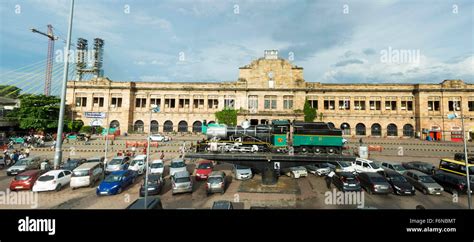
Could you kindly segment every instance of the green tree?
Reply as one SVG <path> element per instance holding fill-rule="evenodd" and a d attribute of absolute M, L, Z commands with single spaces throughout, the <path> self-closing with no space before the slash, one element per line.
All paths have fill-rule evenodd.
<path fill-rule="evenodd" d="M 0 97 L 17 98 L 18 98 L 21 91 L 21 89 L 15 86 L 11 85 L 0 85 Z"/>
<path fill-rule="evenodd" d="M 49 130 L 56 129 L 58 125 L 60 99 L 54 96 L 50 96 L 30 94 L 31 95 L 24 95 L 20 96 L 20 108 L 15 109 L 10 113 L 8 115 L 9 119 L 16 121 L 19 123 L 20 128 L 25 129 L 45 130 Z"/>
<path fill-rule="evenodd" d="M 68 120 L 67 123 L 67 129 L 69 132 L 73 131 L 71 132 L 76 132 L 80 131 L 84 124 L 81 120 L 76 120 L 72 121 Z"/>
<path fill-rule="evenodd" d="M 311 107 L 310 102 L 309 104 L 308 100 L 305 100 L 304 109 L 303 108 L 304 116 L 304 121 L 307 122 L 313 122 L 317 115 L 317 111 L 316 109 Z"/>
<path fill-rule="evenodd" d="M 216 112 L 215 114 L 216 120 L 217 118 L 218 123 L 223 124 L 234 126 L 237 124 L 237 110 L 231 109 L 224 109 L 224 110 Z"/>

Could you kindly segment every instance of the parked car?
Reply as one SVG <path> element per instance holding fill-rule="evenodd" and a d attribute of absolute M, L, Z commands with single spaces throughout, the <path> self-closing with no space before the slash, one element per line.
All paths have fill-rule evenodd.
<path fill-rule="evenodd" d="M 123 170 L 119 171 L 115 171 L 113 172 L 104 179 L 97 188 L 96 190 L 96 194 L 99 195 L 114 195 L 119 194 L 127 187 L 133 184 L 135 181 L 137 174 L 136 172 L 129 170 Z"/>
<path fill-rule="evenodd" d="M 212 171 L 213 167 L 213 165 L 212 161 L 204 160 L 206 161 L 202 161 L 197 165 L 195 175 L 196 180 L 207 180 L 209 175 Z"/>
<path fill-rule="evenodd" d="M 388 182 L 391 186 L 394 193 L 394 194 L 403 195 L 415 195 L 415 187 L 402 175 L 396 171 L 391 169 L 386 169 L 383 174 Z"/>
<path fill-rule="evenodd" d="M 361 191 L 361 188 L 360 183 L 356 176 L 351 172 L 335 172 L 335 174 L 332 178 L 332 182 L 338 190 L 345 192 L 348 191 Z"/>
<path fill-rule="evenodd" d="M 332 164 L 328 163 L 317 163 L 313 164 L 305 166 L 309 173 L 320 176 L 324 176 L 336 169 L 336 166 Z"/>
<path fill-rule="evenodd" d="M 164 181 L 161 174 L 159 173 L 153 173 L 148 175 L 148 181 L 147 189 L 148 193 L 147 194 L 148 196 L 153 195 L 159 195 L 161 191 L 164 184 Z M 139 190 L 139 193 L 141 197 L 145 196 L 145 185 L 146 179 L 143 179 L 143 182 Z"/>
<path fill-rule="evenodd" d="M 158 173 L 162 175 L 164 171 L 164 164 L 163 160 L 159 159 L 157 160 L 153 160 L 151 164 L 150 165 L 150 173 Z"/>
<path fill-rule="evenodd" d="M 103 157 L 90 157 L 92 158 L 88 158 L 86 162 L 99 162 L 101 165 L 103 169 L 104 167 L 104 162 L 105 158 Z"/>
<path fill-rule="evenodd" d="M 147 197 L 146 206 L 145 205 L 145 199 L 143 198 L 139 198 L 136 200 L 125 209 L 163 209 L 163 208 L 160 197 L 158 196 L 150 196 L 152 197 Z"/>
<path fill-rule="evenodd" d="M 70 183 L 72 172 L 69 170 L 51 170 L 44 174 L 39 177 L 34 184 L 32 190 L 33 192 L 48 191 L 60 191 L 62 188 Z"/>
<path fill-rule="evenodd" d="M 365 159 L 360 158 L 356 158 L 355 162 L 352 163 L 352 167 L 353 166 L 355 171 L 359 173 L 364 172 L 383 172 L 383 168 L 382 168 L 377 164 L 373 161 Z"/>
<path fill-rule="evenodd" d="M 106 174 L 108 174 L 115 171 L 126 170 L 128 169 L 130 158 L 127 156 L 120 156 L 113 158 L 107 165 L 106 170 Z"/>
<path fill-rule="evenodd" d="M 436 169 L 435 166 L 429 163 L 420 161 L 412 161 L 410 162 L 403 162 L 402 165 L 408 170 L 416 170 L 430 175 L 435 174 Z"/>
<path fill-rule="evenodd" d="M 79 187 L 87 187 L 85 186 L 93 187 L 96 183 L 96 182 L 101 180 L 103 176 L 103 169 L 100 162 L 86 162 L 75 169 L 73 170 L 71 179 L 70 186 L 73 190 Z"/>
<path fill-rule="evenodd" d="M 165 142 L 169 141 L 169 138 L 168 137 L 161 134 L 153 134 L 151 135 L 150 136 L 150 140 L 152 141 Z"/>
<path fill-rule="evenodd" d="M 453 174 L 446 172 L 440 171 L 431 177 L 438 183 L 438 184 L 442 186 L 445 191 L 448 191 L 453 194 L 467 194 L 467 185 L 466 176 Z M 470 184 L 471 192 L 472 194 L 472 189 L 474 189 L 474 179 L 471 175 L 470 180 Z"/>
<path fill-rule="evenodd" d="M 86 162 L 86 159 L 80 158 L 76 159 L 69 159 L 60 166 L 60 169 L 68 170 L 73 171 L 73 170 L 81 165 Z"/>
<path fill-rule="evenodd" d="M 232 210 L 233 208 L 233 206 L 232 202 L 223 200 L 218 200 L 220 201 L 215 201 L 213 204 L 212 209 L 217 209 Z"/>
<path fill-rule="evenodd" d="M 426 174 L 416 170 L 407 170 L 404 174 L 404 175 L 411 184 L 417 189 L 423 192 L 423 194 L 427 195 L 428 194 L 432 194 L 441 195 L 442 191 L 444 190 L 442 186 L 437 183 L 432 177 Z"/>
<path fill-rule="evenodd" d="M 188 192 L 192 193 L 193 191 L 193 182 L 190 175 L 188 171 L 179 171 L 174 174 L 171 178 L 172 188 L 172 193 L 173 195 L 179 193 L 188 193 Z"/>
<path fill-rule="evenodd" d="M 138 173 L 138 175 L 144 174 L 145 173 L 146 163 L 147 156 L 145 155 L 137 155 L 131 162 L 129 166 L 128 167 L 129 170 L 132 170 Z"/>
<path fill-rule="evenodd" d="M 394 163 L 382 162 L 381 164 L 382 168 L 386 169 L 385 168 L 393 170 L 403 175 L 403 174 L 406 170 L 401 163 Z"/>
<path fill-rule="evenodd" d="M 8 176 L 11 176 L 16 175 L 23 172 L 27 170 L 31 170 L 40 169 L 40 165 L 41 161 L 40 157 L 29 157 L 17 161 L 9 168 L 8 168 L 6 172 Z"/>
<path fill-rule="evenodd" d="M 234 165 L 232 169 L 235 179 L 240 180 L 245 180 L 250 179 L 253 177 L 253 173 L 251 169 L 248 167 L 243 166 L 239 165 Z"/>
<path fill-rule="evenodd" d="M 292 167 L 287 169 L 283 169 L 284 174 L 291 177 L 291 178 L 295 178 L 306 177 L 308 174 L 306 168 L 302 166 L 297 166 L 299 167 Z"/>
<path fill-rule="evenodd" d="M 211 194 L 212 193 L 221 192 L 219 193 L 224 194 L 226 186 L 226 181 L 225 177 L 226 177 L 225 173 L 222 171 L 214 171 L 209 174 L 208 180 L 207 178 L 206 189 L 207 195 Z"/>
<path fill-rule="evenodd" d="M 351 163 L 350 162 L 342 161 L 329 161 L 331 162 L 327 162 L 335 167 L 335 171 L 348 172 L 355 172 L 355 170 Z"/>
<path fill-rule="evenodd" d="M 170 166 L 170 176 L 174 176 L 174 174 L 178 172 L 187 171 L 186 165 L 184 159 L 178 158 L 172 160 Z"/>
<path fill-rule="evenodd" d="M 9 187 L 11 191 L 22 190 L 31 190 L 35 182 L 40 176 L 40 175 L 44 173 L 44 171 L 40 170 L 29 170 L 21 173 L 15 176 L 13 180 L 11 182 Z"/>
<path fill-rule="evenodd" d="M 362 187 L 370 194 L 388 194 L 392 192 L 391 186 L 384 177 L 380 174 L 376 172 L 363 172 L 358 174 L 358 178 L 361 186 Z"/>

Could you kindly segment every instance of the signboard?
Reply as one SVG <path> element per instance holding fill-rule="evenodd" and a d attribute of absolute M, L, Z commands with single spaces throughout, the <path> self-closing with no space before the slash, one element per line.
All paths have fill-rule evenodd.
<path fill-rule="evenodd" d="M 88 118 L 92 118 L 101 119 L 105 118 L 105 113 L 103 112 L 84 112 L 85 117 Z"/>

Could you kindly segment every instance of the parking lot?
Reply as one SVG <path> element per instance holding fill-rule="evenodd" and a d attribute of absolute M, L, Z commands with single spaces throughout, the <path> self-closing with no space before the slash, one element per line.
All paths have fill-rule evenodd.
<path fill-rule="evenodd" d="M 418 191 L 415 196 L 381 195 L 371 195 L 362 191 L 363 204 L 341 204 L 334 201 L 328 201 L 328 192 L 333 192 L 334 186 L 330 190 L 326 186 L 324 177 L 319 177 L 312 174 L 292 181 L 290 177 L 283 176 L 279 177 L 279 183 L 287 183 L 296 185 L 294 192 L 280 191 L 268 193 L 246 192 L 246 186 L 250 186 L 252 182 L 248 181 L 241 181 L 234 179 L 231 170 L 232 164 L 218 164 L 213 169 L 225 171 L 228 185 L 224 194 L 214 194 L 207 196 L 205 188 L 205 181 L 194 181 L 193 193 L 172 195 L 169 174 L 169 164 L 171 159 L 178 156 L 179 146 L 185 141 L 189 143 L 200 138 L 177 137 L 173 140 L 152 150 L 151 159 L 159 159 L 161 150 L 165 150 L 165 168 L 164 173 L 165 183 L 160 195 L 164 209 L 207 209 L 211 207 L 213 202 L 217 200 L 226 200 L 234 202 L 234 208 L 247 209 L 257 207 L 300 209 L 341 209 L 352 208 L 375 209 L 415 209 L 418 204 L 427 209 L 454 209 L 467 208 L 467 195 L 454 196 L 446 191 L 439 196 L 435 195 L 425 195 Z M 97 196 L 95 192 L 98 183 L 92 188 L 87 187 L 73 190 L 68 186 L 57 192 L 39 192 L 37 208 L 44 209 L 123 209 L 139 197 L 139 189 L 144 176 L 140 176 L 133 185 L 124 190 L 121 194 L 109 196 Z M 418 160 L 424 161 L 437 165 L 440 158 L 444 158 L 449 152 L 443 150 L 430 152 L 424 157 L 420 155 L 409 156 L 392 155 L 390 149 L 385 149 L 390 152 L 372 152 L 370 158 L 378 160 L 400 162 Z M 65 150 L 70 150 L 64 156 L 89 158 L 95 156 L 103 156 L 101 140 L 89 145 L 75 143 L 65 144 Z M 4 168 L 0 173 L 0 191 L 6 192 L 13 177 L 8 177 Z M 117 150 L 125 149 L 125 140 L 117 140 L 108 153 L 109 160 L 116 154 Z M 31 155 L 39 155 L 46 158 L 54 157 L 53 150 L 43 149 L 32 150 Z M 23 208 L 33 208 L 29 204 L 0 204 L 0 209 Z M 188 171 L 193 175 L 195 168 L 195 164 L 200 160 L 186 160 Z M 417 143 L 406 142 L 404 146 L 408 150 L 421 146 Z M 384 140 L 385 144 L 393 141 L 394 145 L 386 144 L 387 148 L 400 146 L 392 140 Z M 257 173 L 252 179 L 258 181 L 262 178 Z M 446 146 L 450 149 L 458 149 L 457 145 L 453 148 Z M 431 148 L 427 145 L 422 146 L 426 149 Z M 20 190 L 19 194 L 29 192 Z M 435 149 L 442 147 L 436 145 Z"/>

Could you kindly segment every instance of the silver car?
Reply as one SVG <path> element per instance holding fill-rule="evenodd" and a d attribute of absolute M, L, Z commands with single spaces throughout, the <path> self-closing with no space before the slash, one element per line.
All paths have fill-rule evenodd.
<path fill-rule="evenodd" d="M 404 174 L 404 175 L 411 184 L 416 188 L 423 192 L 423 194 L 432 194 L 441 195 L 441 194 L 444 190 L 442 186 L 437 183 L 436 182 L 432 177 L 426 174 L 416 170 L 407 170 Z"/>
<path fill-rule="evenodd" d="M 222 195 L 225 191 L 226 184 L 225 173 L 221 171 L 214 171 L 209 174 L 206 185 L 207 194 L 219 192 L 220 192 Z"/>
<path fill-rule="evenodd" d="M 251 179 L 253 175 L 251 170 L 250 168 L 238 165 L 234 165 L 232 170 L 234 174 L 236 179 L 239 180 L 244 180 Z"/>
<path fill-rule="evenodd" d="M 180 158 L 176 159 L 173 159 L 171 162 L 169 171 L 170 175 L 170 176 L 174 176 L 176 173 L 184 171 L 187 171 L 186 165 L 184 160 Z"/>
<path fill-rule="evenodd" d="M 188 171 L 179 171 L 181 172 L 177 172 L 171 177 L 172 189 L 172 193 L 173 195 L 179 193 L 192 193 L 193 191 L 193 182 L 190 175 Z"/>
<path fill-rule="evenodd" d="M 115 171 L 123 170 L 127 170 L 129 165 L 130 158 L 126 156 L 120 156 L 112 159 L 107 165 L 106 170 L 106 174 L 108 174 Z"/>

